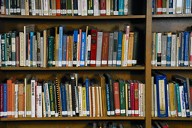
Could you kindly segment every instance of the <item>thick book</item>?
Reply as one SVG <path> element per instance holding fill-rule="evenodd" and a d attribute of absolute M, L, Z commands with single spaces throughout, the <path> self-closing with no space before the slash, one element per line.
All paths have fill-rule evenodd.
<path fill-rule="evenodd" d="M 91 32 L 91 58 L 90 56 L 91 62 L 90 61 L 91 64 L 90 65 L 91 67 L 95 67 L 96 65 L 96 61 L 97 47 L 97 30 L 96 29 L 92 29 Z"/>
<path fill-rule="evenodd" d="M 103 35 L 102 44 L 102 48 L 101 61 L 101 65 L 103 66 L 107 66 L 108 64 L 108 53 L 109 49 L 108 51 L 109 47 L 109 33 L 108 32 L 104 32 Z"/>
<path fill-rule="evenodd" d="M 120 101 L 120 114 L 121 116 L 125 116 L 126 112 L 126 102 L 127 104 L 125 93 L 125 84 L 123 80 L 119 80 L 119 87 Z"/>

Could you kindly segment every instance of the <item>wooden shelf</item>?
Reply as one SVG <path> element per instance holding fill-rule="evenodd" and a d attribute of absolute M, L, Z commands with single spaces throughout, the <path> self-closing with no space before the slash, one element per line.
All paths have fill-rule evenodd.
<path fill-rule="evenodd" d="M 3 121 L 47 121 L 62 120 L 66 120 L 64 121 L 71 120 L 77 120 L 82 121 L 91 120 L 89 121 L 93 120 L 93 121 L 97 120 L 101 121 L 102 120 L 145 120 L 145 117 L 48 117 L 44 118 L 1 118 L 0 120 Z"/>
<path fill-rule="evenodd" d="M 170 120 L 177 121 L 192 121 L 192 118 L 182 117 L 167 117 L 161 118 L 157 117 L 153 117 L 152 120 L 163 120 L 168 121 L 168 120 L 172 121 Z"/>
<path fill-rule="evenodd" d="M 191 17 L 192 19 L 192 14 L 158 14 L 160 15 L 154 14 L 156 15 L 152 15 L 152 18 L 187 18 Z"/>
<path fill-rule="evenodd" d="M 0 70 L 4 71 L 8 71 L 21 70 L 143 70 L 146 68 L 143 66 L 135 66 L 131 67 L 49 67 L 45 68 L 35 67 L 1 67 Z"/>
<path fill-rule="evenodd" d="M 155 66 L 157 67 L 152 67 L 153 70 L 192 70 L 192 67 L 169 67 L 159 66 Z"/>
<path fill-rule="evenodd" d="M 119 16 L 28 16 L 12 15 L 0 15 L 0 18 L 5 18 L 9 19 L 7 18 L 14 19 L 58 19 L 73 20 L 79 20 L 77 19 L 81 20 L 84 19 L 82 20 L 90 19 L 88 20 L 92 19 L 96 20 L 103 19 L 142 19 L 146 17 L 145 15 L 135 15 Z"/>

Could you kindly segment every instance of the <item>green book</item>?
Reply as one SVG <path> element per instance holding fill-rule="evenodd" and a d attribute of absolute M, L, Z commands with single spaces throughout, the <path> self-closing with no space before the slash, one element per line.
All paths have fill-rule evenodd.
<path fill-rule="evenodd" d="M 54 117 L 55 115 L 55 107 L 54 94 L 54 89 L 53 84 L 50 80 L 48 83 L 49 94 L 50 98 L 50 107 L 51 113 L 51 117 Z"/>
<path fill-rule="evenodd" d="M 48 39 L 48 67 L 52 67 L 53 66 L 54 56 L 54 51 L 53 53 L 54 49 L 54 37 L 53 36 L 49 36 Z"/>
<path fill-rule="evenodd" d="M 125 98 L 126 100 L 125 95 L 125 84 L 123 80 L 119 80 L 119 84 L 120 98 L 120 114 L 121 116 L 125 116 L 126 112 L 126 102 Z"/>

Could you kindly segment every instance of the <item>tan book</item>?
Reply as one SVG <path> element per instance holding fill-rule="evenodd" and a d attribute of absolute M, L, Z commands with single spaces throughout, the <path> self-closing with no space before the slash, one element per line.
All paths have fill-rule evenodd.
<path fill-rule="evenodd" d="M 25 84 L 22 83 L 18 84 L 18 107 L 19 117 L 24 117 L 24 109 L 25 105 L 24 107 L 25 103 L 25 99 L 24 101 L 25 97 L 24 85 Z"/>
<path fill-rule="evenodd" d="M 129 42 L 128 47 L 128 66 L 132 66 L 132 62 L 133 50 L 134 36 L 134 32 L 130 32 Z"/>

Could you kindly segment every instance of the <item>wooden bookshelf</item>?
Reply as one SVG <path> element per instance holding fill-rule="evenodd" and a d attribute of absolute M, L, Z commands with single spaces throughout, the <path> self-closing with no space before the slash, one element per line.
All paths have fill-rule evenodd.
<path fill-rule="evenodd" d="M 139 29 L 142 33 L 141 37 L 140 37 L 142 41 L 140 43 L 142 44 L 140 57 L 141 61 L 139 65 L 134 66 L 130 67 L 48 67 L 44 68 L 34 67 L 0 67 L 0 79 L 1 81 L 14 75 L 21 79 L 28 73 L 33 74 L 37 74 L 38 77 L 42 79 L 45 78 L 49 79 L 52 74 L 58 73 L 61 77 L 64 73 L 77 72 L 83 77 L 89 76 L 92 77 L 94 73 L 108 73 L 112 74 L 112 77 L 122 79 L 134 79 L 143 81 L 145 84 L 145 117 L 123 117 L 119 116 L 115 117 L 61 117 L 39 118 L 0 118 L 0 128 L 32 128 L 36 127 L 41 128 L 49 128 L 53 127 L 58 128 L 64 127 L 73 128 L 80 128 L 89 127 L 86 125 L 90 122 L 104 122 L 108 121 L 115 122 L 120 122 L 125 124 L 126 128 L 131 127 L 131 123 L 143 123 L 146 128 L 151 128 L 151 124 L 155 121 L 167 121 L 170 126 L 176 128 L 192 128 L 192 118 L 180 118 L 176 117 L 172 118 L 162 118 L 152 117 L 151 114 L 152 107 L 151 105 L 152 99 L 151 88 L 152 90 L 151 81 L 152 71 L 160 71 L 166 74 L 170 79 L 172 75 L 178 73 L 192 78 L 191 73 L 192 67 L 155 67 L 151 66 L 151 60 L 152 32 L 177 31 L 182 31 L 187 27 L 191 26 L 192 14 L 182 14 L 160 15 L 152 15 L 152 0 L 143 1 L 137 0 L 130 0 L 131 11 L 129 15 L 125 16 L 30 16 L 8 15 L 0 15 L 0 32 L 3 33 L 16 29 L 19 31 L 23 31 L 23 26 L 29 24 L 36 24 L 38 30 L 43 30 L 51 27 L 60 25 L 64 24 L 70 28 L 79 28 L 86 25 L 93 26 L 103 31 L 110 31 L 118 29 L 123 31 L 125 25 L 130 25 L 132 31 L 135 28 Z"/>
<path fill-rule="evenodd" d="M 7 121 L 5 122 L 14 121 L 55 121 L 60 120 L 67 121 L 71 121 L 76 120 L 74 121 L 80 120 L 85 121 L 89 120 L 87 121 L 100 121 L 98 120 L 107 121 L 109 120 L 110 121 L 118 120 L 123 121 L 121 120 L 125 121 L 138 120 L 144 121 L 145 119 L 145 117 L 49 117 L 45 118 L 2 118 L 1 121 Z"/>

